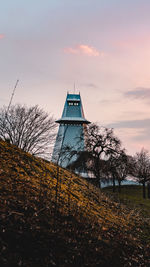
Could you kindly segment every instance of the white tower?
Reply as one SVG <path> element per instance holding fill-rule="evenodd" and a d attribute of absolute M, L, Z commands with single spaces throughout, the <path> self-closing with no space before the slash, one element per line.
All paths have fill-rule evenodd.
<path fill-rule="evenodd" d="M 55 121 L 60 124 L 54 148 L 52 157 L 52 161 L 63 167 L 66 167 L 72 162 L 76 159 L 76 156 L 72 157 L 65 155 L 65 148 L 68 147 L 73 150 L 76 151 L 84 151 L 84 132 L 86 125 L 90 123 L 90 122 L 85 119 L 80 94 L 67 94 L 67 95 L 62 116 L 59 120 Z"/>

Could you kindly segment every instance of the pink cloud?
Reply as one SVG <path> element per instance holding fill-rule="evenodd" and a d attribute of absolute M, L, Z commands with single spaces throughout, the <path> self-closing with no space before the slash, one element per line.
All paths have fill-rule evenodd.
<path fill-rule="evenodd" d="M 4 37 L 4 35 L 2 34 L 0 34 L 0 39 L 3 39 Z"/>
<path fill-rule="evenodd" d="M 82 54 L 90 56 L 98 57 L 99 56 L 104 56 L 104 53 L 100 51 L 99 52 L 96 48 L 83 44 L 79 44 L 81 45 L 78 45 L 74 47 L 68 47 L 64 49 L 64 52 L 70 54 Z"/>
<path fill-rule="evenodd" d="M 79 52 L 80 51 L 76 48 L 77 49 L 69 47 L 67 48 L 65 48 L 64 51 L 65 53 L 72 54 L 78 54 Z"/>
<path fill-rule="evenodd" d="M 127 38 L 126 40 L 119 40 L 114 43 L 115 45 L 116 46 L 120 48 L 135 48 L 135 46 L 148 45 L 149 47 L 150 40 L 150 36 L 148 35 L 142 35 L 140 36 Z"/>

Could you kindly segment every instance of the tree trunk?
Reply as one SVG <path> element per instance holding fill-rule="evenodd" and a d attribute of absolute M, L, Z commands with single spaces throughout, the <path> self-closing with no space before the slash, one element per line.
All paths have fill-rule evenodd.
<path fill-rule="evenodd" d="M 150 184 L 149 182 L 147 188 L 148 186 L 148 197 L 150 200 Z"/>
<path fill-rule="evenodd" d="M 101 183 L 100 178 L 96 178 L 96 181 L 97 187 L 101 189 Z"/>
<path fill-rule="evenodd" d="M 143 198 L 146 199 L 146 189 L 145 180 L 143 183 Z"/>
<path fill-rule="evenodd" d="M 57 212 L 58 206 L 58 197 L 59 183 L 59 165 L 57 165 L 56 174 L 56 181 L 55 196 L 55 201 L 54 216 L 54 225 L 56 225 Z"/>
<path fill-rule="evenodd" d="M 118 180 L 118 186 L 119 184 L 118 188 L 118 192 L 121 193 L 121 182 L 122 181 Z"/>
<path fill-rule="evenodd" d="M 113 191 L 114 193 L 116 188 L 115 185 L 115 177 L 113 175 Z"/>

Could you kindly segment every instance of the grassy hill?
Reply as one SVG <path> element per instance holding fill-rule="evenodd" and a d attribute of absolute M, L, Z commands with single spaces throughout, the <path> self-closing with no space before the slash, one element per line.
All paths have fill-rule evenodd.
<path fill-rule="evenodd" d="M 0 267 L 7 266 L 13 267 L 20 266 L 31 267 L 62 266 L 110 266 L 150 266 L 150 243 L 143 236 L 145 228 L 150 230 L 150 223 L 148 218 L 142 217 L 137 210 L 114 201 L 95 187 L 84 180 L 69 172 L 43 160 L 34 157 L 26 153 L 11 145 L 0 140 Z"/>

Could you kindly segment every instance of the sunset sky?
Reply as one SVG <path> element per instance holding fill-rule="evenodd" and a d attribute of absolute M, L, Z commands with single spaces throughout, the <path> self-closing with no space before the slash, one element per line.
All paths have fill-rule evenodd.
<path fill-rule="evenodd" d="M 19 103 L 25 104 L 29 106 L 37 104 L 46 111 L 54 115 L 56 119 L 60 117 L 62 112 L 67 92 L 74 93 L 74 82 L 77 94 L 80 90 L 85 113 L 87 119 L 105 126 L 113 127 L 117 135 L 121 140 L 128 153 L 132 154 L 144 147 L 150 151 L 150 0 L 144 0 L 63 0 L 2 0 L 0 4 L 0 108 L 4 105 L 8 105 L 16 80 L 19 79 L 19 81 L 12 104 Z"/>

